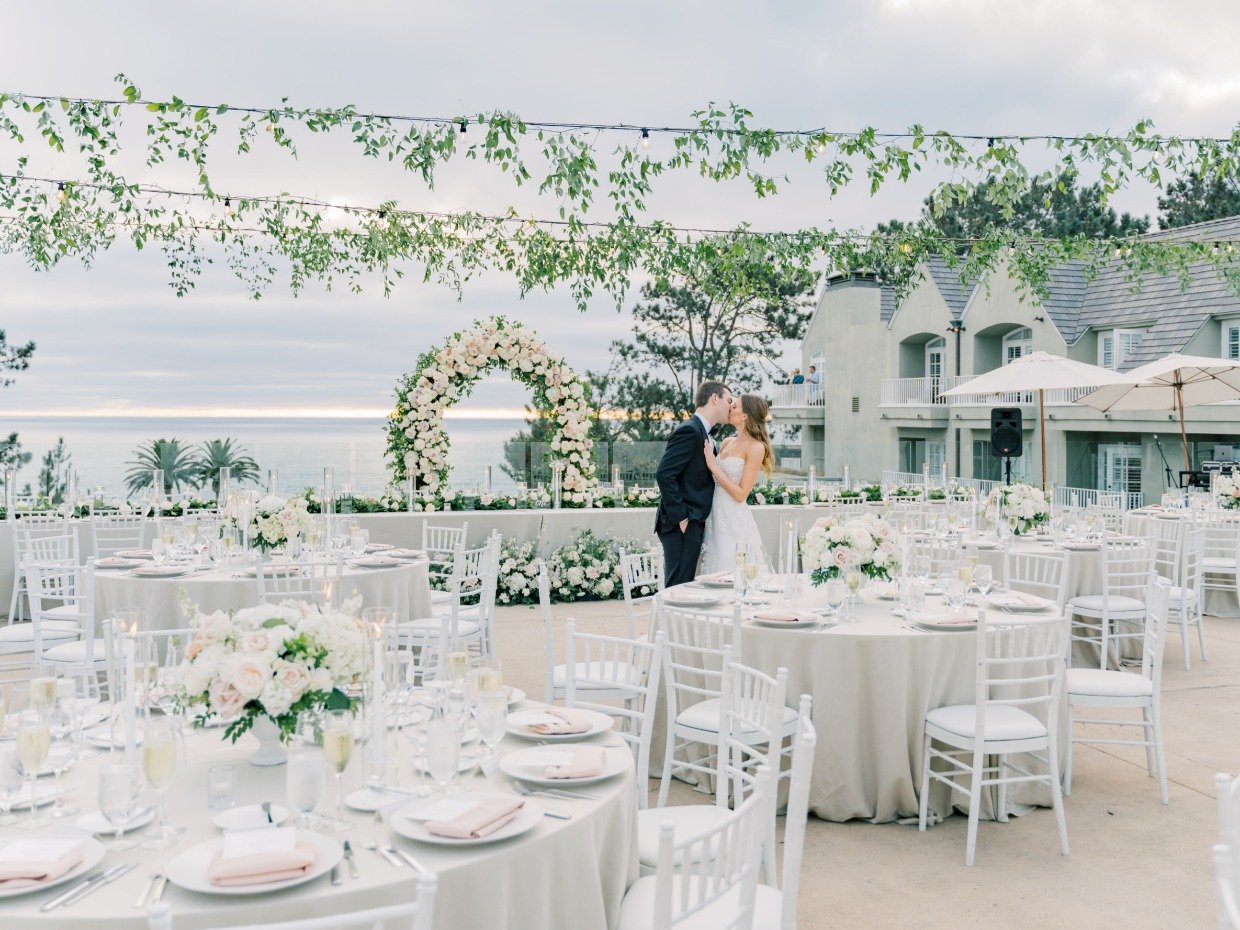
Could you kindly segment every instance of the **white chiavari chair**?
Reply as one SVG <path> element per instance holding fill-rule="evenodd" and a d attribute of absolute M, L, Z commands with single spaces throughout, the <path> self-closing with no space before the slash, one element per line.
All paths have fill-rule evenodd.
<path fill-rule="evenodd" d="M 93 549 L 96 558 L 106 558 L 114 556 L 120 551 L 142 548 L 146 532 L 147 518 L 142 514 L 92 513 L 90 520 Z"/>
<path fill-rule="evenodd" d="M 289 600 L 304 601 L 327 607 L 340 601 L 344 555 L 339 553 L 334 559 L 310 560 L 292 563 L 265 560 L 260 553 L 256 558 L 254 566 L 258 605 L 276 604 Z"/>
<path fill-rule="evenodd" d="M 423 870 L 411 879 L 416 888 L 416 902 L 356 911 L 350 914 L 309 917 L 271 923 L 218 926 L 212 930 L 429 930 L 433 927 L 434 905 L 437 894 L 437 876 Z M 148 930 L 174 930 L 170 912 L 165 903 L 153 905 L 148 914 Z"/>
<path fill-rule="evenodd" d="M 1201 527 L 1184 520 L 1179 547 L 1179 559 L 1169 593 L 1169 602 L 1172 618 L 1179 626 L 1182 644 L 1185 670 L 1190 670 L 1191 663 L 1188 628 L 1196 625 L 1202 661 L 1208 660 L 1204 634 L 1203 611 L 1204 592 L 1203 581 L 1205 530 Z"/>
<path fill-rule="evenodd" d="M 438 630 L 443 619 L 449 619 L 450 650 L 454 651 L 474 645 L 482 646 L 485 642 L 484 625 L 486 602 L 485 593 L 491 587 L 483 582 L 493 563 L 497 563 L 493 536 L 483 546 L 471 549 L 458 547 L 453 555 L 447 585 L 448 602 L 444 605 L 433 605 L 433 616 L 406 620 L 400 623 L 401 629 L 426 628 Z"/>
<path fill-rule="evenodd" d="M 1004 552 L 1002 583 L 1010 590 L 1054 601 L 1058 609 L 1063 610 L 1066 599 L 1067 561 L 1063 552 L 1045 552 L 1008 547 Z"/>
<path fill-rule="evenodd" d="M 41 667 L 47 667 L 57 674 L 80 679 L 87 685 L 83 693 L 95 696 L 99 694 L 98 675 L 106 671 L 106 657 L 104 644 L 96 625 L 94 587 L 95 574 L 93 559 L 84 566 L 65 566 L 31 565 L 28 569 L 28 588 L 30 593 L 33 623 L 57 623 L 55 619 L 33 619 L 41 615 L 46 618 L 48 612 L 42 608 L 46 597 L 74 605 L 78 609 L 79 638 L 44 645 L 41 652 L 35 650 Z"/>
<path fill-rule="evenodd" d="M 11 623 L 0 629 L 0 656 L 13 657 L 4 667 L 28 669 L 32 660 L 41 669 L 45 652 L 52 647 L 77 641 L 83 630 L 79 619 L 48 619 L 45 604 L 50 602 L 58 605 L 71 604 L 78 611 L 77 598 L 81 586 L 80 569 L 74 564 L 66 563 L 30 563 L 26 569 L 26 588 L 30 591 L 31 617 L 29 621 Z"/>
<path fill-rule="evenodd" d="M 538 560 L 537 582 L 544 637 L 545 666 L 544 697 L 548 705 L 566 698 L 568 678 L 573 678 L 577 692 L 589 692 L 589 699 L 596 702 L 630 700 L 631 694 L 626 689 L 613 687 L 613 681 L 626 675 L 623 669 L 604 669 L 599 677 L 592 677 L 592 670 L 587 666 L 577 667 L 571 677 L 567 672 L 567 663 L 556 663 L 555 658 L 557 654 L 556 642 L 561 638 L 556 634 L 552 611 L 549 573 L 544 560 Z"/>
<path fill-rule="evenodd" d="M 24 562 L 34 540 L 50 537 L 68 537 L 66 548 L 59 553 L 59 557 L 44 557 L 43 561 L 54 561 L 78 563 L 77 538 L 68 519 L 63 515 L 28 515 L 18 519 L 15 513 L 8 513 L 7 518 L 12 532 L 14 582 L 8 617 L 10 623 L 22 618 L 22 598 L 26 595 Z"/>
<path fill-rule="evenodd" d="M 431 525 L 425 518 L 422 522 L 421 546 L 429 561 L 429 571 L 433 580 L 437 577 L 446 583 L 451 572 L 454 553 L 467 545 L 468 522 L 463 522 L 459 527 Z M 447 605 L 452 597 L 446 590 L 431 590 L 432 605 Z"/>
<path fill-rule="evenodd" d="M 1154 547 L 1149 539 L 1113 539 L 1104 534 L 1101 541 L 1102 594 L 1070 597 L 1065 605 L 1070 618 L 1070 641 L 1086 643 L 1099 648 L 1099 668 L 1107 669 L 1111 647 L 1115 647 L 1115 665 L 1119 664 L 1122 640 L 1140 640 L 1143 636 L 1146 608 L 1143 600 L 1149 573 L 1153 569 Z"/>
<path fill-rule="evenodd" d="M 566 679 L 565 706 L 596 711 L 612 716 L 619 724 L 613 728 L 629 745 L 635 759 L 638 809 L 643 811 L 648 805 L 650 749 L 666 635 L 659 631 L 652 641 L 630 639 L 577 632 L 574 619 L 567 622 L 566 641 L 566 666 L 582 673 L 583 688 L 578 689 L 576 673 Z M 607 683 L 607 692 L 619 695 L 619 704 L 599 702 L 599 683 Z"/>
<path fill-rule="evenodd" d="M 1204 532 L 1202 569 L 1202 592 L 1215 591 L 1235 593 L 1238 582 L 1238 551 L 1240 547 L 1240 519 L 1229 518 L 1216 514 L 1209 514 L 1202 524 Z"/>
<path fill-rule="evenodd" d="M 957 563 L 961 561 L 961 548 L 958 540 L 935 536 L 924 535 L 905 537 L 907 564 L 911 566 L 919 561 L 929 565 L 930 575 L 933 578 L 945 573 L 953 573 Z"/>
<path fill-rule="evenodd" d="M 986 612 L 979 609 L 976 639 L 975 703 L 936 708 L 926 713 L 919 801 L 919 830 L 927 829 L 931 779 L 970 796 L 965 865 L 973 866 L 983 788 L 998 786 L 997 819 L 1006 818 L 1006 788 L 1008 784 L 1038 782 L 1049 785 L 1063 856 L 1069 852 L 1059 776 L 1057 728 L 1064 673 L 1065 627 L 1064 618 L 1004 620 L 1001 624 L 987 622 Z M 1009 758 L 1012 754 L 1025 754 L 1046 771 L 1033 773 Z M 946 763 L 947 771 L 934 771 L 934 761 Z M 997 757 L 997 765 L 987 766 L 987 757 Z"/>
<path fill-rule="evenodd" d="M 1179 584 L 1178 574 L 1180 570 L 1184 530 L 1189 521 L 1185 518 L 1177 519 L 1155 517 L 1146 521 L 1145 535 L 1150 541 L 1153 547 L 1154 570 L 1161 576 L 1168 579 L 1172 585 Z"/>
<path fill-rule="evenodd" d="M 1169 585 L 1166 579 L 1151 576 L 1150 589 L 1146 596 L 1147 614 L 1140 672 L 1086 668 L 1067 669 L 1065 683 L 1069 712 L 1069 745 L 1064 774 L 1064 795 L 1071 794 L 1074 747 L 1075 743 L 1141 746 L 1146 750 L 1148 775 L 1153 778 L 1157 774 L 1162 804 L 1169 803 L 1161 721 L 1160 694 L 1164 646 L 1168 616 Z M 1076 724 L 1131 727 L 1141 728 L 1141 739 L 1129 739 L 1077 736 Z M 1118 708 L 1140 710 L 1140 721 L 1113 717 L 1099 718 L 1076 717 L 1076 708 Z"/>
<path fill-rule="evenodd" d="M 1213 849 L 1215 868 L 1215 882 L 1218 910 L 1218 926 L 1224 930 L 1240 930 L 1240 778 L 1234 778 L 1224 772 L 1215 775 L 1216 793 L 1219 803 L 1220 841 Z"/>
<path fill-rule="evenodd" d="M 431 626 L 415 627 L 404 627 L 395 623 L 386 624 L 384 628 L 385 643 L 389 662 L 390 681 L 403 681 L 410 688 L 419 687 L 439 679 L 441 670 L 446 663 L 446 655 L 449 650 L 449 619 L 440 620 L 438 630 Z"/>
<path fill-rule="evenodd" d="M 622 548 L 620 552 L 618 571 L 620 578 L 625 605 L 628 639 L 634 639 L 639 635 L 638 628 L 639 612 L 646 618 L 653 618 L 655 599 L 663 589 L 662 552 L 656 549 L 641 553 L 628 553 Z"/>
<path fill-rule="evenodd" d="M 755 787 L 744 801 L 708 829 L 696 832 L 677 831 L 674 825 L 666 822 L 660 829 L 656 874 L 639 878 L 625 893 L 616 930 L 665 930 L 699 928 L 726 930 L 752 930 L 758 866 L 765 826 L 775 788 L 775 773 L 764 765 L 755 773 Z"/>
<path fill-rule="evenodd" d="M 171 671 L 170 663 L 174 664 L 184 657 L 186 648 L 197 632 L 194 627 L 177 627 L 146 629 L 140 628 L 127 634 L 133 637 L 135 659 L 136 687 L 144 689 L 149 696 Z M 114 617 L 106 617 L 100 623 L 104 648 L 104 671 L 109 701 L 118 706 L 124 699 L 125 668 L 126 656 L 122 637 L 126 632 L 122 627 L 122 621 Z"/>

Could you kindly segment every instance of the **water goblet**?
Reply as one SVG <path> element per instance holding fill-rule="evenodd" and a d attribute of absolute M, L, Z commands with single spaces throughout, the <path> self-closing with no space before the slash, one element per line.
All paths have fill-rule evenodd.
<path fill-rule="evenodd" d="M 313 813 L 322 801 L 326 788 L 328 762 L 324 748 L 317 741 L 317 715 L 304 713 L 299 715 L 296 733 L 289 751 L 286 772 L 286 793 L 289 806 L 297 813 L 296 826 L 300 829 L 310 829 Z"/>
<path fill-rule="evenodd" d="M 134 769 L 127 763 L 107 763 L 98 772 L 98 800 L 100 811 L 114 830 L 114 837 L 106 845 L 109 850 L 124 850 L 137 846 L 137 840 L 124 838 L 125 826 L 133 817 L 140 797 Z"/>
<path fill-rule="evenodd" d="M 480 737 L 489 750 L 488 756 L 493 757 L 498 754 L 498 746 L 505 734 L 507 721 L 507 694 L 502 690 L 480 690 L 478 694 L 476 718 Z"/>
<path fill-rule="evenodd" d="M 979 564 L 976 568 L 974 575 L 974 582 L 977 587 L 979 592 L 983 597 L 989 594 L 994 584 L 992 566 L 985 564 Z"/>
<path fill-rule="evenodd" d="M 829 610 L 832 615 L 838 614 L 847 597 L 847 588 L 843 581 L 836 579 L 832 579 L 827 582 L 825 589 L 826 602 Z"/>
<path fill-rule="evenodd" d="M 947 607 L 951 610 L 959 610 L 965 606 L 965 597 L 967 590 L 967 584 L 959 578 L 952 578 L 948 580 L 945 595 L 945 600 Z"/>
<path fill-rule="evenodd" d="M 461 746 L 461 736 L 459 720 L 453 717 L 443 716 L 431 720 L 427 725 L 425 754 L 426 770 L 441 792 L 447 792 L 456 779 L 459 766 Z"/>
<path fill-rule="evenodd" d="M 59 677 L 56 681 L 56 700 L 50 719 L 51 726 L 50 731 L 53 742 L 59 748 L 52 762 L 52 783 L 56 793 L 55 799 L 45 813 L 52 818 L 61 818 L 79 813 L 78 807 L 64 803 L 60 788 L 62 775 L 76 759 L 76 694 L 73 680 Z"/>

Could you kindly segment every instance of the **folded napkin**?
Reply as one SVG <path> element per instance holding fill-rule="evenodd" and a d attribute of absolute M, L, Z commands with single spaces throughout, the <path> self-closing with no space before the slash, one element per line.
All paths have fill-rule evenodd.
<path fill-rule="evenodd" d="M 734 579 L 731 571 L 720 571 L 714 573 L 698 576 L 696 580 L 700 582 L 707 582 L 721 584 L 732 584 Z"/>
<path fill-rule="evenodd" d="M 925 614 L 912 617 L 915 622 L 930 623 L 938 625 L 976 625 L 977 617 L 959 614 Z"/>
<path fill-rule="evenodd" d="M 0 863 L 0 890 L 31 886 L 54 880 L 64 875 L 80 864 L 84 856 L 82 843 L 66 844 L 54 841 L 50 843 L 37 842 L 29 844 L 30 855 L 18 861 L 7 859 Z M 13 859 L 17 859 L 18 850 L 13 848 Z M 15 844 L 23 844 L 20 839 Z"/>
<path fill-rule="evenodd" d="M 763 610 L 754 612 L 753 617 L 760 620 L 769 621 L 777 621 L 793 623 L 801 623 L 816 622 L 819 618 L 812 613 L 793 610 Z"/>
<path fill-rule="evenodd" d="M 596 776 L 602 773 L 605 760 L 605 751 L 602 747 L 588 746 L 576 746 L 571 749 L 572 759 L 570 763 L 565 765 L 548 765 L 544 773 L 545 777 L 554 779 L 565 778 L 584 778 Z"/>
<path fill-rule="evenodd" d="M 1013 605 L 1025 607 L 1038 607 L 1047 604 L 1045 599 L 1021 592 L 1010 592 L 1005 594 L 994 596 L 991 600 L 992 603 L 1000 605 Z"/>
<path fill-rule="evenodd" d="M 291 850 L 276 852 L 267 852 L 224 858 L 222 848 L 214 854 L 208 868 L 208 877 L 213 885 L 224 887 L 254 885 L 273 883 L 302 876 L 312 869 L 317 857 L 317 850 L 313 842 L 299 842 Z"/>
<path fill-rule="evenodd" d="M 443 821 L 427 821 L 424 826 L 427 831 L 433 835 L 459 839 L 480 839 L 499 829 L 515 817 L 524 805 L 524 801 L 520 800 L 495 799 L 479 803 L 468 810 L 449 820 Z"/>
<path fill-rule="evenodd" d="M 526 726 L 530 732 L 547 735 L 565 735 L 588 732 L 591 728 L 592 722 L 590 718 L 574 709 L 554 707 L 547 707 L 543 713 L 558 718 L 560 722 L 537 723 Z"/>

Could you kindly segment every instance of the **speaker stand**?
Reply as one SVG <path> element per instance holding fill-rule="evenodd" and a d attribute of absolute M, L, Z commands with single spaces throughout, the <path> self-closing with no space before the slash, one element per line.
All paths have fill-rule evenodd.
<path fill-rule="evenodd" d="M 1006 485 L 1011 486 L 1011 476 L 1012 458 L 1009 456 L 1004 457 L 1005 481 Z"/>

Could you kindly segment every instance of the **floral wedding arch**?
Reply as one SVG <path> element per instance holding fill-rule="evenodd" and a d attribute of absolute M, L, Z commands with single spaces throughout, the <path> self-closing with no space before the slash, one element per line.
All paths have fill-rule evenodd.
<path fill-rule="evenodd" d="M 551 353 L 539 337 L 522 325 L 499 316 L 474 322 L 471 327 L 454 334 L 439 348 L 421 355 L 416 370 L 398 382 L 396 408 L 389 418 L 387 451 L 397 483 L 414 476 L 419 491 L 434 494 L 446 490 L 449 472 L 448 452 L 450 444 L 444 424 L 445 410 L 467 395 L 486 372 L 498 368 L 507 368 L 514 379 L 532 388 L 534 408 L 549 413 L 553 421 L 549 459 L 563 462 L 562 486 L 564 503 L 584 506 L 597 482 L 589 430 L 588 386 L 561 358 Z"/>

